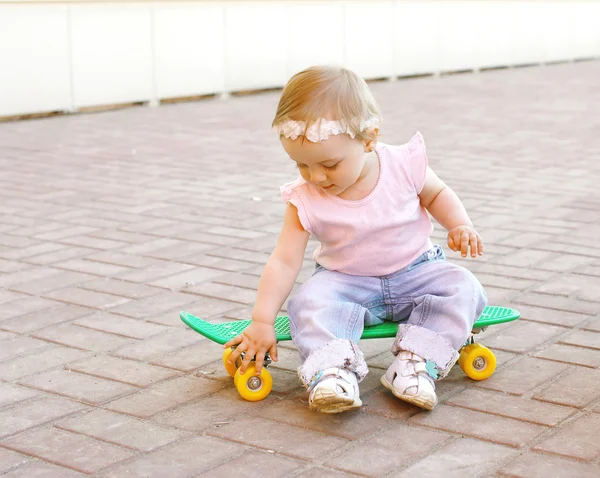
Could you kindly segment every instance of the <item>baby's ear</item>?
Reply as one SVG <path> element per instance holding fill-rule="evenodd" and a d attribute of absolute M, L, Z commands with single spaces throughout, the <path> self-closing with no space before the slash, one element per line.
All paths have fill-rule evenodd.
<path fill-rule="evenodd" d="M 379 132 L 379 128 L 375 126 L 367 129 L 364 132 L 367 137 L 364 142 L 365 142 L 365 152 L 370 152 L 374 150 L 377 143 Z"/>

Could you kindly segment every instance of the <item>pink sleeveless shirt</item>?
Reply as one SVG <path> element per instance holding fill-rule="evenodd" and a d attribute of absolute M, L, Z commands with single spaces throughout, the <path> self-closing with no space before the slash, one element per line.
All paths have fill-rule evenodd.
<path fill-rule="evenodd" d="M 397 271 L 408 265 L 423 253 L 432 247 L 430 236 L 433 226 L 427 212 L 420 204 L 419 194 L 424 184 L 428 161 L 422 136 L 418 132 L 406 145 L 395 146 L 378 143 L 376 151 L 379 158 L 380 170 L 377 184 L 368 196 L 360 200 L 347 200 L 328 194 L 320 188 L 300 178 L 281 187 L 282 198 L 296 207 L 302 227 L 321 243 L 314 253 L 314 260 L 327 269 L 358 276 L 383 276 Z"/>

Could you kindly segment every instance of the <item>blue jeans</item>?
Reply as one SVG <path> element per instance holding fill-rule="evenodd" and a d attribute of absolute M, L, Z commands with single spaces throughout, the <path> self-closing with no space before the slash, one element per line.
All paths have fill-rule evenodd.
<path fill-rule="evenodd" d="M 487 304 L 487 297 L 482 286 L 472 273 L 464 268 L 447 262 L 441 247 L 437 244 L 406 267 L 390 275 L 377 277 L 355 276 L 327 270 L 318 264 L 312 277 L 303 284 L 290 300 L 288 306 L 292 337 L 305 362 L 299 373 L 304 381 L 320 370 L 340 366 L 356 372 L 361 380 L 366 374 L 366 365 L 357 344 L 365 327 L 391 321 L 400 323 L 392 351 L 395 355 L 401 350 L 408 350 L 431 362 L 437 370 L 439 378 L 445 376 L 458 357 L 458 351 L 469 337 L 473 325 Z M 340 346 L 340 338 L 351 344 Z"/>

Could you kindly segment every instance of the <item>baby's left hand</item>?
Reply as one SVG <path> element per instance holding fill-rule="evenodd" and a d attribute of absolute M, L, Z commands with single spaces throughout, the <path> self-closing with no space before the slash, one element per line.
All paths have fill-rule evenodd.
<path fill-rule="evenodd" d="M 461 225 L 455 227 L 448 231 L 448 246 L 453 251 L 460 251 L 463 258 L 466 257 L 468 253 L 469 245 L 471 250 L 471 257 L 475 257 L 483 254 L 483 244 L 480 236 L 473 227 L 466 225 Z"/>

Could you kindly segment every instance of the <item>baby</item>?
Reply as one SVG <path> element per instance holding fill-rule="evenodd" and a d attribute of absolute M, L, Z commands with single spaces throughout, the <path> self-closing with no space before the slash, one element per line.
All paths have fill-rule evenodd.
<path fill-rule="evenodd" d="M 284 89 L 272 124 L 288 157 L 297 165 L 301 177 L 281 187 L 281 194 L 287 205 L 278 242 L 266 265 L 260 281 L 250 326 L 225 346 L 237 345 L 229 359 L 232 364 L 244 352 L 241 374 L 254 357 L 259 374 L 267 351 L 277 361 L 276 337 L 273 324 L 300 271 L 309 235 L 321 243 L 314 253 L 315 271 L 290 299 L 288 307 L 292 337 L 304 361 L 298 373 L 309 392 L 309 409 L 326 413 L 337 413 L 361 407 L 358 384 L 369 372 L 358 342 L 365 327 L 391 321 L 400 322 L 392 350 L 395 358 L 380 380 L 397 398 L 431 411 L 437 402 L 434 381 L 445 377 L 458 358 L 458 351 L 464 344 L 488 300 L 482 286 L 469 270 L 447 262 L 441 247 L 430 242 L 433 227 L 429 214 L 448 231 L 448 248 L 475 257 L 483 253 L 482 241 L 458 196 L 429 168 L 423 138 L 418 132 L 404 146 L 378 143 L 380 112 L 366 83 L 352 71 L 336 67 L 311 67 L 293 76 Z"/>

